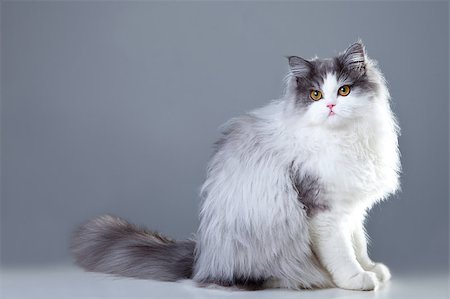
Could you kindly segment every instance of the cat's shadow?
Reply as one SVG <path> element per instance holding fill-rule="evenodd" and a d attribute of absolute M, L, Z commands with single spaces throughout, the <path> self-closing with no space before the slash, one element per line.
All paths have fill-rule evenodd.
<path fill-rule="evenodd" d="M 235 288 L 222 287 L 218 286 L 199 287 L 191 280 L 184 280 L 186 281 L 179 282 L 186 293 L 186 298 L 196 298 L 200 299 L 219 298 L 243 298 L 273 299 L 286 298 L 299 299 L 306 298 L 310 299 L 319 298 L 334 298 L 338 299 L 349 298 L 386 298 L 390 292 L 391 286 L 391 282 L 382 283 L 376 291 L 353 291 L 334 288 L 311 290 L 301 290 L 299 291 L 283 289 L 268 289 L 253 291 L 247 291 Z"/>

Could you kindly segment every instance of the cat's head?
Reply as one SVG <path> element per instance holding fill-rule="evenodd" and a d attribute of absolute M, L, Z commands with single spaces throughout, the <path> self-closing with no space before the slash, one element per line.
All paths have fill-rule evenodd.
<path fill-rule="evenodd" d="M 373 61 L 366 56 L 364 45 L 360 41 L 349 46 L 347 50 L 330 59 L 320 59 L 316 58 L 308 60 L 295 56 L 288 57 L 289 61 L 290 72 L 287 78 L 287 95 L 292 101 L 296 113 L 300 115 L 304 124 L 314 126 L 321 126 L 334 128 L 341 127 L 369 116 L 373 111 L 374 104 L 381 96 L 388 97 L 387 91 L 384 80 Z"/>

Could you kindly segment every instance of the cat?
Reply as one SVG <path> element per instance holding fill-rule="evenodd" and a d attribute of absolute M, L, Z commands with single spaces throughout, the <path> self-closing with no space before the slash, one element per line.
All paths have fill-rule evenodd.
<path fill-rule="evenodd" d="M 352 290 L 374 290 L 391 276 L 387 266 L 372 261 L 367 252 L 367 242 L 363 223 L 367 213 L 373 205 L 398 191 L 401 168 L 398 144 L 399 127 L 390 106 L 390 97 L 385 80 L 375 61 L 369 58 L 362 42 L 358 41 L 333 58 L 308 60 L 295 56 L 288 56 L 289 69 L 284 96 L 268 105 L 231 120 L 223 126 L 222 133 L 208 166 L 206 179 L 201 189 L 200 223 L 195 240 L 176 241 L 154 232 L 135 226 L 120 218 L 108 215 L 88 221 L 75 232 L 72 242 L 72 250 L 77 264 L 87 270 L 138 278 L 172 281 L 191 278 L 200 285 L 211 284 L 249 289 L 278 288 L 301 289 L 336 287 Z"/>

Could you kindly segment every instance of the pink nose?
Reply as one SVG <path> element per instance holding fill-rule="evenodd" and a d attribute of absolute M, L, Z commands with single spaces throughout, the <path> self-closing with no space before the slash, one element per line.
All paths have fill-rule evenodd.
<path fill-rule="evenodd" d="M 336 104 L 327 104 L 329 105 L 326 105 L 331 111 L 332 109 L 335 105 Z"/>

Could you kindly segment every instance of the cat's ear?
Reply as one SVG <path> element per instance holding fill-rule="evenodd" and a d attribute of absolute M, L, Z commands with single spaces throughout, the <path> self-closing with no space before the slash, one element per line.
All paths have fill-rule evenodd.
<path fill-rule="evenodd" d="M 312 68 L 312 63 L 300 57 L 296 56 L 287 56 L 289 63 L 290 69 L 293 75 L 299 78 L 305 77 L 311 72 Z"/>
<path fill-rule="evenodd" d="M 353 72 L 360 73 L 364 73 L 366 64 L 366 59 L 365 48 L 362 42 L 359 41 L 349 46 L 343 54 L 341 54 L 340 59 L 345 69 Z"/>

